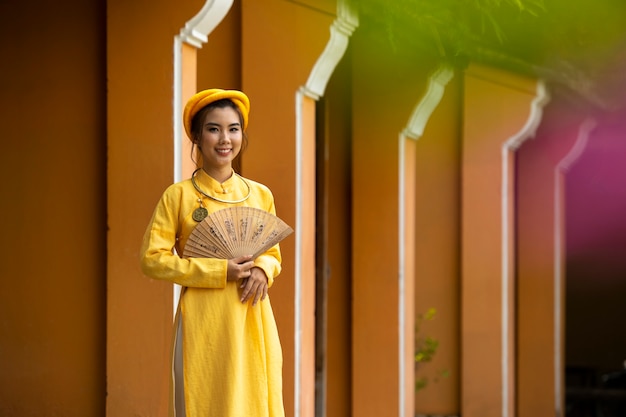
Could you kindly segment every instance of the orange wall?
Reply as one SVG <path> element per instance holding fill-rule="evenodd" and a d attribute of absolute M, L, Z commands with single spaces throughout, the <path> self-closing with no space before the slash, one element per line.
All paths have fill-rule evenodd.
<path fill-rule="evenodd" d="M 514 350 L 514 298 L 515 284 L 512 267 L 515 263 L 513 256 L 513 213 L 503 225 L 502 202 L 503 196 L 503 143 L 523 128 L 530 114 L 531 102 L 535 95 L 536 81 L 508 73 L 473 65 L 466 73 L 464 81 L 465 88 L 463 117 L 461 226 L 462 286 L 461 306 L 462 320 L 462 414 L 466 417 L 497 417 L 502 415 L 505 407 L 509 415 L 513 412 L 515 383 Z M 508 245 L 510 261 L 505 272 L 503 253 L 504 245 Z M 512 151 L 506 155 L 509 161 L 509 171 L 514 168 Z M 513 192 L 513 175 L 508 176 L 508 191 Z M 507 348 L 503 353 L 503 338 L 507 338 Z M 503 366 L 506 366 L 506 385 L 503 379 Z M 503 324 L 503 311 L 508 313 Z"/>
<path fill-rule="evenodd" d="M 0 154 L 0 174 L 3 179 L 0 224 L 4 236 L 0 243 L 0 415 L 21 417 L 55 415 L 82 417 L 104 415 L 105 408 L 106 212 L 105 28 L 103 1 L 70 1 L 63 4 L 63 13 L 59 13 L 59 4 L 47 2 L 1 2 L 0 10 L 0 91 L 2 150 Z"/>
<path fill-rule="evenodd" d="M 234 0 L 232 7 L 222 21 L 208 37 L 208 41 L 201 49 L 197 49 L 197 91 L 210 88 L 241 89 L 241 76 L 242 72 L 241 63 L 242 59 L 241 52 L 241 40 L 242 36 L 241 25 L 241 7 L 242 0 Z"/>
<path fill-rule="evenodd" d="M 158 199 L 166 187 L 173 182 L 172 104 L 173 100 L 173 53 L 174 39 L 187 20 L 194 16 L 203 4 L 199 1 L 179 1 L 174 8 L 170 1 L 133 1 L 113 0 L 108 2 L 107 17 L 108 60 L 107 64 L 108 86 L 108 260 L 107 415 L 114 417 L 129 415 L 166 415 L 168 404 L 172 309 L 172 284 L 148 279 L 140 272 L 138 255 L 142 236 Z"/>

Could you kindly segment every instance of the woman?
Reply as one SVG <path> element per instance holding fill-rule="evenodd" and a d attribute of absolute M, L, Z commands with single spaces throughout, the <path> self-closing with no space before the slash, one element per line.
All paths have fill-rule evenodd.
<path fill-rule="evenodd" d="M 184 110 L 183 121 L 186 132 L 197 151 L 196 170 L 190 179 L 168 186 L 158 203 L 144 237 L 141 252 L 141 266 L 145 274 L 152 278 L 167 280 L 183 286 L 175 323 L 174 361 L 173 365 L 174 393 L 172 412 L 177 417 L 235 416 L 284 417 L 282 398 L 282 354 L 275 321 L 267 292 L 281 269 L 281 256 L 278 244 L 255 259 L 248 256 L 231 259 L 201 258 L 180 258 L 187 240 L 194 227 L 210 212 L 238 205 L 255 207 L 276 214 L 272 193 L 266 186 L 237 175 L 232 166 L 243 145 L 250 107 L 248 97 L 240 91 L 232 90 L 210 89 L 198 93 L 189 100 Z"/>

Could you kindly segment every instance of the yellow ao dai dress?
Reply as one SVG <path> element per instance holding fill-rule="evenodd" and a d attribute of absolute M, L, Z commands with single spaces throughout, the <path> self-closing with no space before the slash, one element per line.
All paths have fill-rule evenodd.
<path fill-rule="evenodd" d="M 275 320 L 269 297 L 253 306 L 251 300 L 245 303 L 240 302 L 240 291 L 236 282 L 227 282 L 227 260 L 211 258 L 180 258 L 187 239 L 197 223 L 192 217 L 193 211 L 199 207 L 198 199 L 202 197 L 202 205 L 210 212 L 234 205 L 212 200 L 202 196 L 194 187 L 190 179 L 168 186 L 159 201 L 145 233 L 141 250 L 141 268 L 147 276 L 181 285 L 182 289 L 175 323 L 176 337 L 174 352 L 181 352 L 182 372 L 175 374 L 173 388 L 179 395 L 174 394 L 171 415 L 178 417 L 284 417 L 282 395 L 282 353 Z M 246 197 L 250 186 L 250 197 L 243 202 L 235 204 L 259 208 L 276 214 L 272 192 L 265 185 L 234 175 L 222 184 L 200 170 L 195 181 L 203 191 L 224 200 L 234 201 Z M 254 260 L 255 265 L 265 270 L 270 288 L 281 269 L 281 256 L 278 244 Z"/>

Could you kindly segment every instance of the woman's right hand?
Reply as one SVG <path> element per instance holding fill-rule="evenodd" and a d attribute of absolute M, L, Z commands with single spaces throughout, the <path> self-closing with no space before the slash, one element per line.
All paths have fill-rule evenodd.
<path fill-rule="evenodd" d="M 252 255 L 247 255 L 236 258 L 230 259 L 229 258 L 227 268 L 227 281 L 236 281 L 250 277 L 251 273 L 251 269 L 254 267 L 254 263 L 252 259 Z"/>

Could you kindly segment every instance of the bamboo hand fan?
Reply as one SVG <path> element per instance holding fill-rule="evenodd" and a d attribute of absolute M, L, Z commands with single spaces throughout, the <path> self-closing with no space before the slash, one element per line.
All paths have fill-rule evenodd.
<path fill-rule="evenodd" d="M 291 234 L 294 230 L 278 217 L 266 211 L 257 208 L 241 206 L 236 206 L 223 209 L 213 212 L 198 224 L 189 236 L 183 252 L 183 257 L 230 259 L 245 255 L 253 255 L 253 260 L 267 250 Z"/>

